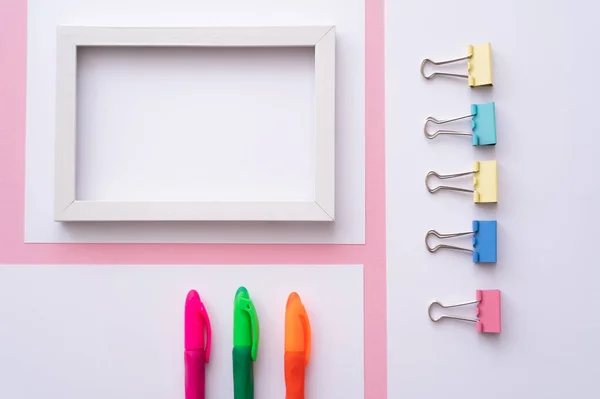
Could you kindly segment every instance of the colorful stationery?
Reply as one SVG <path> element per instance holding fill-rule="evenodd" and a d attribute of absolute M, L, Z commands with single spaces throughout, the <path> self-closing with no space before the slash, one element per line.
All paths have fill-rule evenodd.
<path fill-rule="evenodd" d="M 459 173 L 449 174 L 441 174 L 432 170 L 426 175 L 425 184 L 430 193 L 435 193 L 441 190 L 448 190 L 472 193 L 474 203 L 498 203 L 498 179 L 497 162 L 495 161 L 475 161 L 473 164 L 473 170 Z M 442 185 L 435 187 L 429 186 L 429 178 L 434 177 L 443 180 L 461 177 L 469 175 L 473 175 L 473 189 Z"/>
<path fill-rule="evenodd" d="M 432 302 L 429 306 L 428 310 L 429 318 L 434 322 L 444 319 L 451 319 L 475 323 L 477 332 L 484 333 L 501 333 L 501 290 L 476 290 L 476 299 L 472 301 L 449 305 L 445 305 L 437 301 Z M 446 315 L 437 316 L 437 318 L 432 315 L 432 308 L 436 305 L 444 309 L 464 306 L 476 304 L 476 318 L 470 318 L 456 316 Z"/>
<path fill-rule="evenodd" d="M 472 231 L 453 233 L 440 233 L 435 230 L 428 231 L 425 237 L 426 246 L 429 252 L 433 253 L 442 248 L 471 252 L 473 262 L 478 263 L 496 263 L 497 259 L 497 221 L 493 220 L 476 220 L 472 222 Z M 434 247 L 429 245 L 428 239 L 431 235 L 440 239 L 446 239 L 459 237 L 467 235 L 472 235 L 472 249 L 458 246 L 443 244 L 439 244 Z"/>
<path fill-rule="evenodd" d="M 496 145 L 496 126 L 495 103 L 492 102 L 483 104 L 471 104 L 471 112 L 467 115 L 444 120 L 440 120 L 432 116 L 427 117 L 424 127 L 424 133 L 426 138 L 433 139 L 440 135 L 471 136 L 471 141 L 473 146 L 485 146 Z M 439 129 L 434 132 L 428 132 L 428 124 L 431 123 L 437 125 L 447 124 L 471 118 L 471 132 L 461 130 Z"/>
<path fill-rule="evenodd" d="M 311 330 L 309 318 L 298 294 L 293 291 L 289 296 L 287 301 L 285 318 L 284 367 L 286 387 L 286 399 L 304 399 L 305 373 L 305 368 L 308 364 L 310 355 L 311 345 Z"/>
<path fill-rule="evenodd" d="M 483 86 L 493 86 L 492 65 L 492 51 L 490 43 L 482 43 L 484 44 L 470 45 L 467 46 L 467 56 L 441 61 L 433 61 L 430 59 L 424 59 L 421 65 L 421 75 L 426 79 L 430 79 L 437 76 L 443 76 L 457 78 L 464 78 L 468 80 L 468 84 L 472 87 Z M 429 64 L 436 66 L 445 65 L 463 61 L 467 61 L 467 70 L 468 74 L 462 74 L 443 72 L 434 72 L 428 75 L 425 72 L 425 67 Z"/>
<path fill-rule="evenodd" d="M 209 362 L 211 343 L 211 326 L 207 311 L 198 294 L 195 290 L 190 290 L 186 299 L 184 315 L 184 339 L 185 387 L 185 399 L 205 399 L 205 365 Z"/>
<path fill-rule="evenodd" d="M 247 290 L 245 287 L 239 287 L 236 293 L 234 301 L 233 324 L 233 350 L 232 354 L 233 362 L 234 399 L 254 399 L 253 365 L 253 362 L 256 361 L 259 342 L 259 323 L 256 310 Z"/>

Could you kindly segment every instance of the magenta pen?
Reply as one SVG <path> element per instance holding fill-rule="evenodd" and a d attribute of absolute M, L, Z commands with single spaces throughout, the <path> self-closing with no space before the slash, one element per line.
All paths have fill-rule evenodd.
<path fill-rule="evenodd" d="M 186 299 L 184 316 L 185 320 L 184 339 L 185 389 L 185 399 L 205 399 L 205 369 L 206 365 L 209 361 L 211 344 L 211 329 L 209 317 L 205 307 L 200 298 L 199 293 L 192 289 L 188 294 Z"/>

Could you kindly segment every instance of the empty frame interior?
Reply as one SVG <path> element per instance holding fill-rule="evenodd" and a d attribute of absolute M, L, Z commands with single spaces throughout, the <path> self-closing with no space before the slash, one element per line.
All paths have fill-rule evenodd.
<path fill-rule="evenodd" d="M 77 183 L 76 200 L 91 201 L 200 201 L 226 202 L 315 201 L 314 47 L 287 48 L 119 47 L 80 47 L 77 56 Z"/>

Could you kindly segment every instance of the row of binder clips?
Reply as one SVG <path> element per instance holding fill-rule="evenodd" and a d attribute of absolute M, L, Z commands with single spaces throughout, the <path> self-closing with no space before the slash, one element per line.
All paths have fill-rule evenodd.
<path fill-rule="evenodd" d="M 432 194 L 444 190 L 472 193 L 474 203 L 498 203 L 497 161 L 475 161 L 472 170 L 451 174 L 441 174 L 432 170 L 426 174 L 425 183 L 427 190 Z M 455 233 L 440 233 L 432 229 L 426 233 L 425 242 L 427 250 L 432 253 L 442 249 L 451 249 L 471 253 L 473 263 L 497 263 L 497 220 L 474 220 L 471 231 Z M 469 114 L 449 119 L 441 120 L 430 116 L 425 121 L 424 134 L 427 139 L 433 139 L 441 135 L 471 136 L 472 146 L 487 146 L 496 145 L 496 125 L 495 102 L 481 104 L 472 104 Z M 488 333 L 501 333 L 501 292 L 497 290 L 476 290 L 475 300 L 446 306 L 438 301 L 431 302 L 428 309 L 429 318 L 434 322 L 444 319 L 452 319 L 476 323 L 477 332 Z M 468 45 L 467 56 L 444 61 L 423 60 L 421 67 L 421 74 L 426 80 L 442 76 L 467 79 L 470 87 L 493 86 L 491 47 L 490 43 L 475 45 Z M 472 318 L 444 315 L 435 318 L 431 310 L 437 306 L 445 309 L 458 307 L 476 304 L 476 316 Z M 426 75 L 425 70 L 428 64 L 439 66 L 463 61 L 467 61 L 467 74 L 436 72 Z M 430 236 L 439 239 L 449 239 L 468 235 L 472 235 L 472 248 L 459 247 L 452 245 L 440 244 L 432 247 L 429 243 Z M 473 175 L 473 188 L 465 188 L 445 185 L 431 186 L 430 179 L 434 177 L 441 180 L 458 178 Z M 443 125 L 465 120 L 471 119 L 471 131 L 452 130 L 442 128 L 432 132 L 428 129 L 430 124 Z"/>

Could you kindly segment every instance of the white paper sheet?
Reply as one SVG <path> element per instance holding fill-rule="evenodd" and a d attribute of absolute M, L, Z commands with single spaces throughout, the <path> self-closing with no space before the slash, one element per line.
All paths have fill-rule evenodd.
<path fill-rule="evenodd" d="M 260 340 L 257 360 L 254 366 L 256 398 L 272 399 L 285 397 L 283 361 L 285 305 L 290 291 L 298 292 L 309 314 L 312 330 L 312 351 L 306 379 L 306 397 L 317 399 L 345 398 L 360 399 L 364 398 L 364 357 L 363 266 L 102 266 L 0 266 L 0 309 L 2 353 L 0 357 L 0 393 L 3 398 L 32 398 L 41 397 L 71 399 L 140 398 L 155 399 L 184 398 L 183 328 L 183 309 L 188 290 L 197 289 L 211 317 L 213 340 L 210 362 L 207 367 L 206 398 L 233 399 L 232 363 L 233 299 L 238 286 L 245 285 L 256 307 L 260 323 Z"/>
<path fill-rule="evenodd" d="M 139 242 L 273 243 L 327 243 L 364 244 L 364 91 L 364 0 L 313 0 L 289 3 L 271 0 L 249 2 L 237 0 L 216 1 L 111 0 L 100 2 L 89 0 L 30 0 L 28 4 L 27 139 L 25 241 L 30 242 Z M 60 25 L 138 26 L 225 26 L 336 25 L 337 44 L 336 193 L 336 223 L 94 223 L 61 224 L 53 222 L 54 109 L 55 81 L 55 28 Z M 159 170 L 159 164 L 177 165 L 177 151 L 170 151 L 162 158 L 148 159 L 148 172 Z M 296 173 L 298 193 L 291 194 L 296 197 L 309 194 L 305 175 Z M 276 183 L 282 177 L 260 176 L 266 187 L 279 188 Z M 113 141 L 109 136 L 95 155 L 104 158 Z M 299 151 L 287 158 L 299 157 L 296 166 L 306 162 L 310 154 Z M 244 117 L 237 120 L 233 114 L 229 124 L 239 124 L 239 134 L 244 134 Z M 120 183 L 113 183 L 117 188 L 131 178 L 130 168 Z M 105 176 L 98 181 L 97 190 L 106 189 Z M 306 147 L 310 142 L 300 142 L 297 149 Z M 83 172 L 96 177 L 93 168 Z M 186 184 L 177 184 L 174 190 L 182 190 Z M 302 93 L 297 92 L 300 96 L 289 96 L 300 102 Z M 134 140 L 128 142 L 135 150 Z M 286 191 L 278 195 L 291 195 Z"/>
<path fill-rule="evenodd" d="M 597 127 L 587 118 L 597 113 L 597 95 L 600 89 L 600 78 L 586 68 L 598 64 L 598 3 L 560 0 L 542 3 L 512 0 L 489 2 L 470 0 L 421 2 L 397 0 L 387 2 L 386 15 L 387 200 L 388 398 L 422 399 L 584 398 L 596 397 L 600 367 L 595 357 L 600 326 L 600 317 L 594 308 L 600 301 L 595 229 L 600 219 L 598 208 L 600 186 L 594 177 L 600 141 Z M 471 170 L 473 160 L 494 160 L 498 161 L 499 196 L 497 206 L 474 205 L 471 194 L 446 192 L 428 193 L 423 180 L 429 170 L 452 173 Z M 500 289 L 502 293 L 502 332 L 498 335 L 476 333 L 475 324 L 448 320 L 432 323 L 427 316 L 427 305 L 434 299 L 449 304 L 475 299 L 475 289 Z M 430 141 L 423 136 L 424 119 L 431 115 L 443 119 L 470 114 L 470 104 L 496 101 L 497 143 L 495 148 L 472 147 L 469 137 L 442 136 Z M 469 253 L 445 250 L 432 254 L 425 249 L 424 236 L 429 229 L 447 233 L 469 231 L 473 220 L 497 219 L 498 225 L 498 264 L 473 264 Z M 436 78 L 426 82 L 418 72 L 424 57 L 438 61 L 466 56 L 466 45 L 487 42 L 492 46 L 494 89 L 470 88 L 465 80 Z M 434 183 L 468 186 L 473 184 L 471 177 Z M 448 310 L 475 318 L 475 307 Z M 444 69 L 466 74 L 465 62 Z M 469 247 L 470 238 L 443 241 Z M 450 126 L 470 130 L 469 120 Z"/>

